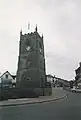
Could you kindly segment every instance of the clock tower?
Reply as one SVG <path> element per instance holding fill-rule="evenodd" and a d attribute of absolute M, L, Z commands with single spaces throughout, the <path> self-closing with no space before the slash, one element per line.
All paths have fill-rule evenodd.
<path fill-rule="evenodd" d="M 19 49 L 18 65 L 17 76 L 17 87 L 20 88 L 26 89 L 30 89 L 34 91 L 40 95 L 44 95 L 44 89 L 46 86 L 46 78 L 45 63 L 44 49 L 43 36 L 42 34 L 42 37 L 40 36 L 37 30 L 37 26 L 36 25 L 35 32 L 26 34 L 23 35 L 21 30 L 20 34 Z"/>

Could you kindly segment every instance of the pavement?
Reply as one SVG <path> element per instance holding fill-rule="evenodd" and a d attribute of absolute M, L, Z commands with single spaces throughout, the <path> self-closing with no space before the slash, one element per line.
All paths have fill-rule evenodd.
<path fill-rule="evenodd" d="M 65 93 L 63 91 L 62 93 L 62 88 L 53 88 L 52 91 L 52 95 L 50 96 L 41 96 L 38 98 L 31 98 L 17 99 L 10 99 L 6 101 L 0 101 L 0 107 L 11 106 L 23 105 L 28 104 L 42 103 L 45 102 L 50 102 L 58 100 L 63 99 L 67 97 Z"/>

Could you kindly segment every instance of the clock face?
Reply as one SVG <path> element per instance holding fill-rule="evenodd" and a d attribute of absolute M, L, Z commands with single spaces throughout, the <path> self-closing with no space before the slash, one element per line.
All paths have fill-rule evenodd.
<path fill-rule="evenodd" d="M 28 47 L 27 45 L 26 50 L 29 51 L 31 47 L 29 45 Z"/>

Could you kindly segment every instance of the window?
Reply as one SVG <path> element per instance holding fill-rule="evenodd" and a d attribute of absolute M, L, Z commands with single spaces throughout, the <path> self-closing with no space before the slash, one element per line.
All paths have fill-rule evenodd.
<path fill-rule="evenodd" d="M 8 74 L 6 74 L 6 79 L 8 79 Z"/>
<path fill-rule="evenodd" d="M 43 43 L 39 42 L 39 46 L 42 50 L 42 44 Z"/>
<path fill-rule="evenodd" d="M 40 41 L 39 44 L 39 51 L 42 52 L 42 45 Z"/>

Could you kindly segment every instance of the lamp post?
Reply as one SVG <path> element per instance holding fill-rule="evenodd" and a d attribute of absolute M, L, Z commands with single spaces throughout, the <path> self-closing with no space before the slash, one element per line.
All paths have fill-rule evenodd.
<path fill-rule="evenodd" d="M 3 79 L 1 77 L 1 100 L 3 100 Z"/>

